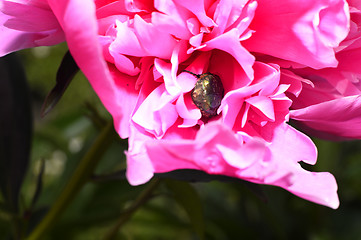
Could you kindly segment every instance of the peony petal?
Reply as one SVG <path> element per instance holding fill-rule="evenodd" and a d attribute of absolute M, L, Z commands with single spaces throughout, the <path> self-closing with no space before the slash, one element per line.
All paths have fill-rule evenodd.
<path fill-rule="evenodd" d="M 131 76 L 135 76 L 139 74 L 140 70 L 131 60 L 131 59 L 126 56 L 115 51 L 113 51 L 110 47 L 110 52 L 109 52 L 113 58 L 114 63 L 118 70 L 119 71 L 122 73 L 124 73 Z"/>
<path fill-rule="evenodd" d="M 317 149 L 311 139 L 304 134 L 296 130 L 287 124 L 283 123 L 275 129 L 271 145 L 271 149 L 274 156 L 282 161 L 293 162 L 298 162 L 302 161 L 308 164 L 315 164 L 317 160 Z"/>
<path fill-rule="evenodd" d="M 20 31 L 29 32 L 39 32 L 48 31 L 56 29 L 60 27 L 54 15 L 49 8 L 42 8 L 35 6 L 27 4 L 27 5 L 15 2 L 7 1 L 2 2 L 1 12 L 11 17 L 4 23 L 5 27 L 16 30 Z"/>
<path fill-rule="evenodd" d="M 257 1 L 253 1 L 243 0 L 235 1 L 223 0 L 220 1 L 214 14 L 214 18 L 217 24 L 214 28 L 211 34 L 212 37 L 215 37 L 224 33 L 233 28 L 237 28 L 241 35 L 248 35 L 248 28 L 250 24 L 253 19 L 257 5 Z M 249 37 L 245 37 L 246 40 Z"/>
<path fill-rule="evenodd" d="M 69 0 L 65 1 L 49 0 L 49 4 L 63 29 L 65 34 L 69 49 L 79 67 L 84 73 L 104 105 L 114 118 L 114 125 L 119 134 L 123 138 L 129 137 L 129 110 L 123 112 L 123 108 L 130 109 L 135 105 L 136 93 L 131 87 L 128 82 L 121 79 L 117 79 L 117 85 L 114 83 L 103 57 L 102 50 L 98 40 L 98 32 L 94 1 L 90 0 Z M 82 12 L 77 10 L 82 8 Z"/>
<path fill-rule="evenodd" d="M 146 147 L 147 153 L 152 163 L 155 172 L 158 173 L 167 172 L 179 169 L 200 169 L 192 160 L 191 156 L 194 152 L 194 146 L 192 142 L 186 141 L 180 141 L 174 142 L 173 145 L 165 145 L 157 141 L 150 141 L 146 143 Z M 173 149 L 176 144 L 177 148 L 177 154 L 179 150 L 184 153 L 180 155 L 175 156 Z M 188 154 L 184 154 L 185 152 Z"/>
<path fill-rule="evenodd" d="M 309 164 L 313 164 L 316 162 L 317 154 L 317 149 L 310 139 L 305 135 L 297 131 L 288 125 L 284 124 L 279 127 L 275 132 L 270 148 L 273 156 L 273 160 L 278 162 L 278 173 L 273 176 L 268 177 L 266 181 L 284 188 L 298 196 L 314 202 L 328 206 L 332 208 L 337 208 L 339 204 L 337 193 L 337 184 L 334 177 L 328 173 L 319 173 L 309 172 L 305 170 L 298 164 L 292 166 L 292 162 L 296 163 L 301 160 Z M 276 177 L 281 175 L 283 171 L 292 173 L 289 179 Z M 288 176 L 285 172 L 283 176 Z"/>
<path fill-rule="evenodd" d="M 169 94 L 175 96 L 179 95 L 181 92 L 181 88 L 180 86 L 176 80 L 176 78 L 172 72 L 172 70 L 173 64 L 165 62 L 165 61 L 159 59 L 155 59 L 154 64 L 154 65 L 157 70 L 163 77 L 166 89 Z"/>
<path fill-rule="evenodd" d="M 128 182 L 132 185 L 138 185 L 143 184 L 150 180 L 153 177 L 154 169 L 151 163 L 147 154 L 144 146 L 145 142 L 149 141 L 153 138 L 145 132 L 138 128 L 133 124 L 131 124 L 130 129 L 131 133 L 129 139 L 129 148 L 127 152 L 126 151 L 127 163 L 126 175 Z"/>
<path fill-rule="evenodd" d="M 0 31 L 1 35 L 0 44 L 0 56 L 3 56 L 11 52 L 12 52 L 27 48 L 41 46 L 51 46 L 62 42 L 65 40 L 63 31 L 50 9 L 46 9 L 46 5 L 34 5 L 18 3 L 10 1 L 2 1 L 0 4 Z"/>
<path fill-rule="evenodd" d="M 147 151 L 156 172 L 164 172 L 182 168 L 201 169 L 209 173 L 217 173 L 224 174 L 224 170 L 229 170 L 234 169 L 232 165 L 243 168 L 248 166 L 258 159 L 260 153 L 262 156 L 262 149 L 265 149 L 264 144 L 259 142 L 252 144 L 243 146 L 238 142 L 236 137 L 232 131 L 221 124 L 215 123 L 210 123 L 198 132 L 195 140 L 154 141 L 150 142 L 147 142 Z M 215 154 L 214 149 L 219 149 L 221 154 L 224 153 L 228 162 L 230 163 L 224 162 L 222 155 Z M 258 149 L 256 157 L 253 150 Z M 233 156 L 239 156 L 236 158 Z"/>
<path fill-rule="evenodd" d="M 287 70 L 282 70 L 281 73 L 281 82 L 290 86 L 288 89 L 288 92 L 292 93 L 294 96 L 298 97 L 302 90 L 302 84 L 303 78 L 299 77 L 301 76 L 296 75 L 292 72 Z"/>
<path fill-rule="evenodd" d="M 181 6 L 182 6 L 192 12 L 199 20 L 203 25 L 207 27 L 211 27 L 215 25 L 215 24 L 212 19 L 207 16 L 204 8 L 205 4 L 204 0 L 175 0 L 174 2 Z"/>
<path fill-rule="evenodd" d="M 296 195 L 310 201 L 330 207 L 336 210 L 339 206 L 339 200 L 337 194 L 337 183 L 333 175 L 327 172 L 319 172 L 317 173 L 304 171 L 300 166 L 299 169 L 299 173 L 293 177 L 293 184 L 286 189 Z"/>
<path fill-rule="evenodd" d="M 263 158 L 266 152 L 265 142 L 257 139 L 250 141 L 243 145 L 239 142 L 232 138 L 235 137 L 233 132 L 228 132 L 228 133 L 234 135 L 228 139 L 232 141 L 227 143 L 222 141 L 222 144 L 218 144 L 216 147 L 220 152 L 226 162 L 230 165 L 234 167 L 239 169 L 243 169 L 249 167 L 256 162 Z M 221 136 L 223 137 L 224 135 L 222 132 Z"/>
<path fill-rule="evenodd" d="M 219 36 L 206 42 L 206 47 L 202 48 L 202 51 L 208 51 L 214 49 L 218 49 L 226 52 L 233 56 L 243 68 L 246 74 L 249 79 L 253 79 L 254 72 L 252 67 L 255 61 L 255 59 L 241 44 L 239 40 L 240 35 L 238 29 L 232 29 L 226 33 Z"/>
<path fill-rule="evenodd" d="M 252 32 L 249 31 L 249 26 L 253 19 L 258 5 L 257 1 L 249 1 L 249 3 L 243 8 L 242 9 L 241 15 L 238 18 L 233 25 L 237 23 L 236 27 L 242 35 L 243 40 L 247 39 L 251 36 Z M 240 1 L 238 2 L 242 4 L 242 2 Z M 235 9 L 232 10 L 235 11 Z"/>
<path fill-rule="evenodd" d="M 149 55 L 147 56 L 153 56 L 166 59 L 170 59 L 171 56 L 177 42 L 171 35 L 165 32 L 159 31 L 153 24 L 145 22 L 140 16 L 136 15 L 134 18 L 134 25 L 135 33 L 143 49 L 148 53 L 143 56 Z M 124 34 L 122 38 L 124 41 Z"/>
<path fill-rule="evenodd" d="M 217 6 L 217 7 L 214 14 L 214 18 L 217 25 L 214 30 L 214 33 L 218 35 L 224 33 L 227 26 L 228 21 L 231 14 L 232 9 L 234 4 L 232 0 L 221 0 Z M 236 1 L 239 2 L 244 2 L 244 0 L 242 1 Z"/>
<path fill-rule="evenodd" d="M 129 26 L 129 22 L 127 21 L 125 22 L 121 22 L 117 20 L 116 22 L 116 26 L 117 34 L 116 38 L 113 42 L 110 47 L 110 51 L 115 53 L 138 57 L 146 56 L 147 54 L 145 50 L 143 49 L 137 36 L 135 33 L 133 28 Z M 128 37 L 123 37 L 126 36 Z"/>
<path fill-rule="evenodd" d="M 272 142 L 268 147 L 263 141 L 247 137 L 242 140 L 248 140 L 243 144 L 239 140 L 232 130 L 217 122 L 209 123 L 199 130 L 195 139 L 160 140 L 146 141 L 146 150 L 155 172 L 166 172 L 178 169 L 195 169 L 202 170 L 211 174 L 220 174 L 243 179 L 262 184 L 267 184 L 279 186 L 305 199 L 334 208 L 338 207 L 339 203 L 337 195 L 337 185 L 333 176 L 328 173 L 313 173 L 302 169 L 298 162 L 303 160 L 309 163 L 314 163 L 317 156 L 316 148 L 310 139 L 286 124 L 281 124 L 277 129 Z"/>
<path fill-rule="evenodd" d="M 192 14 L 184 8 L 179 6 L 172 1 L 166 0 L 154 0 L 154 7 L 160 12 L 152 12 L 151 21 L 156 27 L 156 28 L 160 30 L 168 33 L 180 39 L 185 39 L 187 40 L 192 36 L 188 29 L 187 24 L 187 19 L 191 18 Z"/>
<path fill-rule="evenodd" d="M 250 26 L 255 32 L 249 40 L 244 41 L 244 46 L 250 51 L 258 52 L 271 55 L 280 58 L 300 63 L 313 68 L 333 67 L 337 66 L 337 61 L 334 55 L 334 50 L 347 35 L 349 28 L 349 13 L 346 1 L 340 0 L 309 0 L 303 1 L 301 5 L 296 1 L 286 0 L 281 2 L 275 1 L 259 0 L 255 17 Z"/>
<path fill-rule="evenodd" d="M 136 123 L 158 138 L 162 138 L 168 128 L 174 124 L 178 117 L 176 106 L 172 104 L 174 97 L 168 94 L 165 90 L 165 84 L 162 84 L 158 87 L 151 93 L 148 96 L 141 104 L 137 109 L 132 117 L 132 121 Z"/>
<path fill-rule="evenodd" d="M 271 144 L 269 147 L 270 153 L 268 157 L 249 168 L 238 172 L 238 177 L 248 179 L 253 182 L 273 185 L 281 187 L 300 197 L 316 203 L 328 206 L 332 208 L 337 208 L 339 204 L 337 193 L 337 184 L 333 176 L 328 173 L 319 173 L 309 172 L 303 169 L 297 162 L 304 161 L 310 164 L 315 163 L 317 156 L 316 147 L 309 138 L 286 124 L 281 124 L 275 131 Z"/>
<path fill-rule="evenodd" d="M 268 97 L 272 95 L 276 89 L 279 83 L 279 71 L 270 65 L 258 62 L 255 62 L 254 66 L 255 72 L 255 78 L 251 85 L 238 88 L 234 90 L 230 91 L 225 95 L 219 108 L 219 111 L 222 111 L 222 117 L 225 124 L 230 127 L 234 126 L 235 122 L 245 100 L 258 92 L 264 96 Z M 247 117 L 245 115 L 241 124 L 243 128 Z M 271 113 L 267 110 L 267 115 L 275 117 Z"/>
<path fill-rule="evenodd" d="M 361 98 L 358 94 L 357 96 L 350 96 L 324 102 L 299 109 L 290 111 L 290 117 L 295 120 L 300 121 L 307 125 L 309 127 L 316 130 L 334 135 L 340 136 L 348 138 L 354 138 L 361 139 L 361 114 L 360 116 L 361 108 Z"/>
<path fill-rule="evenodd" d="M 183 124 L 178 127 L 191 127 L 195 126 L 198 122 L 198 121 L 202 116 L 200 110 L 193 104 L 191 97 L 188 95 L 180 95 L 176 103 L 176 109 L 180 117 L 183 118 Z"/>
<path fill-rule="evenodd" d="M 115 128 L 120 136 L 123 138 L 129 137 L 129 127 L 131 114 L 133 113 L 138 97 L 138 93 L 135 89 L 136 77 L 130 76 L 119 72 L 113 65 L 109 65 L 109 69 L 115 86 L 110 93 L 114 96 L 120 96 L 112 101 L 119 105 L 119 108 L 114 108 L 114 103 L 109 108 L 116 112 L 115 115 L 112 115 L 114 119 Z M 107 90 L 110 91 L 110 89 L 98 89 L 98 92 L 100 99 L 105 98 L 103 95 L 108 93 Z M 105 82 L 104 85 L 108 85 Z M 95 83 L 98 84 L 98 82 Z"/>
<path fill-rule="evenodd" d="M 269 120 L 274 121 L 275 121 L 275 116 L 273 103 L 271 99 L 267 97 L 263 96 L 255 96 L 245 100 L 246 102 L 250 104 L 257 109 L 266 116 Z"/>

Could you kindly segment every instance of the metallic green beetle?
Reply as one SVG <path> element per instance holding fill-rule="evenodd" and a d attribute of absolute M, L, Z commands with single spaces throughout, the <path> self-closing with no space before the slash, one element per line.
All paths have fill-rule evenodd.
<path fill-rule="evenodd" d="M 191 96 L 194 103 L 200 110 L 202 114 L 202 116 L 208 119 L 217 115 L 217 111 L 220 105 L 224 95 L 224 90 L 222 82 L 219 76 L 211 73 L 197 74 L 191 72 L 187 70 L 182 70 L 189 73 L 193 75 L 198 78 L 194 88 L 192 89 Z"/>

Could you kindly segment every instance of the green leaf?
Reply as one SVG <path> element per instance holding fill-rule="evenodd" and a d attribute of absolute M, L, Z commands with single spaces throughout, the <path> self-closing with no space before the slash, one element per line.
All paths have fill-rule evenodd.
<path fill-rule="evenodd" d="M 40 170 L 37 177 L 37 182 L 35 190 L 35 192 L 32 199 L 30 208 L 31 210 L 32 211 L 39 197 L 41 192 L 42 192 L 43 186 L 43 176 L 45 169 L 45 160 L 43 159 L 42 158 L 41 163 Z"/>
<path fill-rule="evenodd" d="M 186 182 L 177 181 L 168 179 L 165 182 L 169 190 L 174 194 L 174 198 L 178 204 L 182 206 L 187 213 L 189 217 L 194 229 L 198 235 L 200 239 L 204 239 L 204 218 L 201 200 L 197 192 L 192 185 Z"/>
<path fill-rule="evenodd" d="M 43 117 L 53 109 L 63 95 L 65 91 L 74 77 L 75 75 L 79 70 L 79 68 L 73 58 L 69 51 L 64 55 L 64 56 L 60 66 L 57 72 L 56 79 L 56 84 L 55 86 L 50 92 L 47 96 L 42 107 L 41 113 L 42 117 Z"/>
<path fill-rule="evenodd" d="M 0 59 L 0 189 L 4 197 L 5 201 L 14 212 L 17 212 L 18 206 L 19 192 L 26 172 L 28 167 L 32 135 L 32 118 L 30 100 L 30 96 L 25 75 L 20 62 L 14 53 Z"/>
<path fill-rule="evenodd" d="M 94 170 L 98 163 L 102 158 L 104 154 L 113 141 L 119 137 L 114 130 L 113 126 L 112 121 L 108 121 L 110 122 L 105 126 L 81 160 L 73 173 L 69 179 L 62 192 L 56 200 L 50 209 L 42 220 L 26 239 L 31 240 L 35 240 L 42 239 L 43 236 L 55 223 L 87 182 L 94 171 Z"/>

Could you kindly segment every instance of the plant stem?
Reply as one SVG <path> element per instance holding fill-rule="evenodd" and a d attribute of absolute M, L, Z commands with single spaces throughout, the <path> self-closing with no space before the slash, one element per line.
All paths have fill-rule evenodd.
<path fill-rule="evenodd" d="M 107 233 L 103 239 L 104 240 L 111 240 L 115 239 L 116 236 L 122 226 L 130 219 L 137 209 L 138 209 L 150 199 L 153 193 L 153 192 L 159 184 L 160 183 L 160 179 L 156 178 L 154 178 L 140 194 L 132 204 L 129 208 L 124 211 L 116 223 Z"/>
<path fill-rule="evenodd" d="M 98 136 L 95 141 L 91 147 L 80 162 L 75 171 L 69 180 L 62 192 L 46 215 L 29 236 L 26 240 L 39 240 L 43 236 L 45 232 L 49 230 L 71 202 L 83 186 L 88 180 L 92 174 L 102 156 L 110 145 L 114 139 L 115 133 L 111 120 Z"/>

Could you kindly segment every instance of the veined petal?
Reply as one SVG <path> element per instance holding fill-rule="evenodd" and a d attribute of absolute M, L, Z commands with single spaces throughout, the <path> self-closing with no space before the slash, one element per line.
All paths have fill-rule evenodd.
<path fill-rule="evenodd" d="M 2 1 L 0 4 L 0 31 L 1 35 L 0 42 L 0 56 L 3 56 L 11 52 L 17 51 L 22 49 L 40 46 L 51 46 L 63 42 L 65 39 L 64 34 L 55 16 L 47 6 L 39 5 L 32 5 L 24 3 L 9 1 Z"/>

